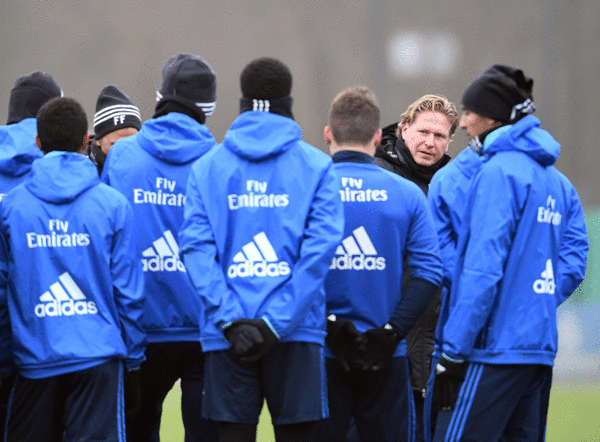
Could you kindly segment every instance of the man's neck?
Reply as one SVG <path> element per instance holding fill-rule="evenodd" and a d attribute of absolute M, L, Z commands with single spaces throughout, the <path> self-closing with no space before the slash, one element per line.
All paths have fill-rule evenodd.
<path fill-rule="evenodd" d="M 375 152 L 375 146 L 369 145 L 349 144 L 345 144 L 339 145 L 332 143 L 330 146 L 330 151 L 332 155 L 336 154 L 337 152 L 344 151 L 350 151 L 362 153 L 369 156 L 373 157 Z"/>

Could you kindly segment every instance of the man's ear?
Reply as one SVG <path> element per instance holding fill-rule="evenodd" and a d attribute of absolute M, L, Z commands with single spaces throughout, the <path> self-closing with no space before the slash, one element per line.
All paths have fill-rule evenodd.
<path fill-rule="evenodd" d="M 38 148 L 44 153 L 44 150 L 43 152 L 41 141 L 39 137 L 37 136 L 39 135 L 35 135 L 35 141 Z"/>
<path fill-rule="evenodd" d="M 89 142 L 89 138 L 90 138 L 89 132 L 88 132 L 84 135 L 83 139 L 83 143 L 82 148 L 77 152 L 83 154 L 85 151 Z"/>
<path fill-rule="evenodd" d="M 380 127 L 375 134 L 374 137 L 374 146 L 376 147 L 380 145 L 382 140 L 382 130 Z"/>
<path fill-rule="evenodd" d="M 333 134 L 331 129 L 329 126 L 325 126 L 324 131 L 324 137 L 326 144 L 331 145 L 333 141 Z"/>

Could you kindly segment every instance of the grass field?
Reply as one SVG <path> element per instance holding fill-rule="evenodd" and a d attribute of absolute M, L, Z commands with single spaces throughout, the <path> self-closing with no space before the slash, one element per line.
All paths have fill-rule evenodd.
<path fill-rule="evenodd" d="M 600 385 L 594 384 L 561 383 L 554 385 L 551 396 L 550 408 L 548 417 L 547 442 L 600 442 Z M 183 442 L 183 432 L 179 407 L 180 391 L 178 385 L 170 393 L 164 405 L 163 424 L 161 428 L 161 442 Z M 257 442 L 274 442 L 273 431 L 269 421 L 268 413 L 264 409 L 259 425 Z"/>

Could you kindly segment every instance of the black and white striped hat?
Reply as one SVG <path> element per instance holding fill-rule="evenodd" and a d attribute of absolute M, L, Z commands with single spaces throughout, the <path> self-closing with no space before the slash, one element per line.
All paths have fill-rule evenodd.
<path fill-rule="evenodd" d="M 140 130 L 142 126 L 141 116 L 138 107 L 134 105 L 130 98 L 119 90 L 116 86 L 110 85 L 102 90 L 97 100 L 93 125 L 96 139 L 100 139 L 107 134 L 123 128 L 132 127 Z"/>
<path fill-rule="evenodd" d="M 170 96 L 174 96 L 192 101 L 198 107 L 200 107 L 206 116 L 212 115 L 216 106 L 216 77 L 215 73 L 205 60 L 196 55 L 190 54 L 179 54 L 170 58 L 165 64 L 162 71 L 162 84 L 161 88 L 157 93 L 157 101 Z"/>

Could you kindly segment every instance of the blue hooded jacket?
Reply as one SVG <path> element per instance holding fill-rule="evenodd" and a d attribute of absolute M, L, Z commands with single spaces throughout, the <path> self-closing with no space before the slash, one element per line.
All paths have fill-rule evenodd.
<path fill-rule="evenodd" d="M 184 224 L 180 232 L 181 253 L 193 283 L 205 306 L 204 315 L 200 318 L 201 340 L 204 352 L 229 348 L 221 330 L 222 326 L 241 318 L 263 318 L 282 341 L 299 341 L 323 344 L 325 333 L 325 297 L 323 284 L 331 259 L 343 233 L 343 210 L 339 195 L 339 186 L 329 156 L 301 141 L 301 129 L 292 119 L 275 114 L 248 110 L 237 117 L 226 134 L 223 143 L 193 164 L 188 185 Z"/>
<path fill-rule="evenodd" d="M 35 117 L 22 120 L 18 123 L 5 126 L 0 126 L 0 200 L 11 189 L 23 181 L 26 177 L 31 168 L 33 161 L 42 157 L 42 153 L 35 143 L 35 137 L 37 133 L 36 121 Z"/>
<path fill-rule="evenodd" d="M 131 253 L 132 213 L 128 203 L 119 193 L 100 182 L 94 164 L 82 154 L 61 152 L 48 154 L 45 158 L 35 161 L 30 174 L 25 181 L 6 195 L 0 206 L 0 307 L 8 309 L 12 329 L 14 360 L 22 375 L 29 378 L 43 378 L 85 369 L 115 358 L 125 358 L 129 369 L 137 367 L 144 360 L 145 336 L 138 322 L 142 312 L 143 282 L 141 272 Z"/>
<path fill-rule="evenodd" d="M 339 318 L 350 319 L 361 334 L 369 329 L 385 326 L 400 304 L 407 305 L 416 301 L 408 298 L 402 288 L 404 257 L 408 258 L 408 266 L 412 277 L 426 280 L 437 286 L 441 283 L 442 271 L 437 238 L 424 193 L 415 183 L 379 167 L 367 155 L 349 151 L 341 151 L 334 156 L 335 168 L 341 188 L 340 197 L 344 204 L 345 222 L 345 234 L 331 262 L 325 284 L 327 296 L 327 314 L 334 314 Z M 393 356 L 406 356 L 406 343 L 403 339 Z M 327 356 L 332 357 L 332 353 L 328 352 Z"/>
<path fill-rule="evenodd" d="M 183 220 L 186 187 L 192 163 L 216 146 L 216 142 L 206 126 L 181 113 L 172 112 L 166 115 L 146 121 L 140 131 L 135 135 L 120 140 L 110 149 L 103 171 L 102 180 L 123 194 L 129 201 L 133 209 L 136 227 L 134 252 L 144 271 L 146 297 L 142 324 L 150 342 L 199 341 L 198 319 L 201 313 L 201 302 L 190 281 L 183 264 L 179 258 L 178 233 Z"/>
<path fill-rule="evenodd" d="M 588 249 L 588 241 L 580 201 L 571 184 L 552 166 L 558 157 L 561 148 L 549 133 L 541 129 L 539 119 L 527 116 L 513 125 L 503 127 L 491 133 L 485 140 L 484 153 L 489 158 L 474 177 L 463 223 L 459 228 L 456 266 L 450 293 L 443 308 L 447 310 L 442 330 L 442 351 L 452 358 L 463 358 L 469 361 L 494 364 L 535 364 L 552 365 L 557 351 L 556 309 L 566 290 L 583 279 Z M 568 283 L 562 276 L 566 267 L 570 267 Z M 565 253 L 564 240 L 570 243 L 570 253 Z"/>
<path fill-rule="evenodd" d="M 440 254 L 442 260 L 444 276 L 444 285 L 448 288 L 455 268 L 457 239 L 457 226 L 462 225 L 469 194 L 471 180 L 485 159 L 469 147 L 458 154 L 455 159 L 446 166 L 440 169 L 433 177 L 429 185 L 428 198 L 429 205 L 439 240 Z"/>
<path fill-rule="evenodd" d="M 15 124 L 0 126 L 0 200 L 13 188 L 22 182 L 26 178 L 34 160 L 44 156 L 36 144 L 34 138 L 37 133 L 36 118 L 27 118 Z M 13 369 L 10 326 L 7 309 L 0 309 L 0 372 L 5 375 Z"/>

